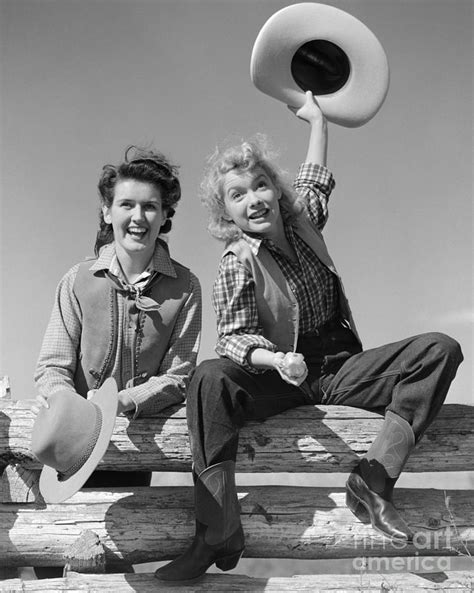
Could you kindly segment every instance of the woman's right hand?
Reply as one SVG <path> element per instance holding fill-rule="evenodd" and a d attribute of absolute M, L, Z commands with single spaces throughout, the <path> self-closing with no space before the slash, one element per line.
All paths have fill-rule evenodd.
<path fill-rule="evenodd" d="M 42 407 L 49 409 L 48 397 L 41 395 L 37 395 L 37 396 L 34 401 L 35 401 L 31 408 L 35 415 L 37 415 Z M 91 390 L 87 392 L 87 399 L 90 399 L 95 392 L 95 390 Z"/>
<path fill-rule="evenodd" d="M 282 352 L 277 352 L 274 356 L 273 367 L 277 370 L 284 381 L 292 385 L 299 386 L 304 382 L 308 374 L 308 370 L 304 358 L 301 354 L 289 352 L 285 354 Z M 296 365 L 292 359 L 296 355 L 299 359 Z M 294 372 L 296 367 L 297 373 Z"/>

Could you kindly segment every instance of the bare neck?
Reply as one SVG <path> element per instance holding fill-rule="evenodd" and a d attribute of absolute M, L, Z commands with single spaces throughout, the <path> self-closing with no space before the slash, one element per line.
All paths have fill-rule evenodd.
<path fill-rule="evenodd" d="M 132 283 L 144 272 L 148 265 L 153 254 L 148 251 L 148 250 L 131 254 L 119 248 L 116 248 L 116 255 L 125 276 L 128 282 Z"/>

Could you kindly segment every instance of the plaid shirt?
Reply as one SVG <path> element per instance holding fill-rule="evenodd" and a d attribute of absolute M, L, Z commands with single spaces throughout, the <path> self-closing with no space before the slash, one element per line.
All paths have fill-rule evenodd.
<path fill-rule="evenodd" d="M 248 351 L 258 346 L 275 352 L 278 348 L 262 335 L 254 292 L 254 281 L 251 274 L 233 253 L 228 253 L 220 262 L 217 279 L 214 284 L 212 299 L 217 318 L 218 339 L 216 349 L 218 355 L 227 357 L 250 370 L 255 371 L 247 362 Z M 297 235 L 289 224 L 285 224 L 285 233 L 298 258 L 298 263 L 292 261 L 274 244 L 270 240 L 257 238 L 244 233 L 243 237 L 249 244 L 253 252 L 257 254 L 261 244 L 267 247 L 282 271 L 298 303 L 300 314 L 298 332 L 303 335 L 319 327 L 336 316 L 338 308 L 337 284 L 333 274 L 323 265 L 304 241 Z M 327 203 L 331 192 L 335 184 L 332 174 L 324 167 L 305 162 L 300 168 L 294 184 L 299 197 L 306 203 L 308 216 L 314 225 L 322 229 L 327 221 L 328 215 Z"/>
<path fill-rule="evenodd" d="M 135 416 L 143 410 L 152 414 L 173 404 L 183 401 L 191 373 L 195 366 L 200 342 L 201 320 L 201 289 L 197 277 L 190 272 L 190 293 L 177 318 L 169 343 L 169 348 L 161 363 L 159 374 L 138 385 L 133 386 L 129 383 L 132 376 L 132 349 L 134 326 L 128 322 L 123 296 L 117 291 L 118 315 L 118 325 L 121 338 L 117 343 L 111 375 L 116 380 L 119 390 L 125 391 L 135 403 Z M 59 283 L 51 316 L 43 341 L 35 374 L 36 385 L 40 393 L 46 396 L 61 389 L 73 389 L 82 325 L 82 313 L 73 291 L 73 287 L 79 264 L 69 270 Z M 146 271 L 133 285 L 127 285 L 116 258 L 114 244 L 105 246 L 96 261 L 91 263 L 92 269 L 104 269 L 116 276 L 121 285 L 134 292 L 145 290 L 147 281 L 154 272 L 175 276 L 174 266 L 165 249 L 157 247 Z"/>

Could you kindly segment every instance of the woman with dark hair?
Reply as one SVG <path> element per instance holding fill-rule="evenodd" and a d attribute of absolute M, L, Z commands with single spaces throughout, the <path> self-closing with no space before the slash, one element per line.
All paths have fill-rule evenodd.
<path fill-rule="evenodd" d="M 105 165 L 98 185 L 102 208 L 100 214 L 100 226 L 95 247 L 95 254 L 99 255 L 100 248 L 114 240 L 113 229 L 109 223 L 105 221 L 103 207 L 110 208 L 113 204 L 115 189 L 118 180 L 129 179 L 149 183 L 160 189 L 161 204 L 166 214 L 165 220 L 160 228 L 160 235 L 168 234 L 171 229 L 172 223 L 171 219 L 174 215 L 176 206 L 181 197 L 181 190 L 176 167 L 170 164 L 162 154 L 130 146 L 126 151 L 124 160 L 118 167 L 111 165 Z M 132 151 L 132 158 L 128 157 Z"/>
<path fill-rule="evenodd" d="M 77 264 L 68 271 L 59 283 L 51 316 L 44 338 L 35 375 L 39 405 L 48 406 L 48 397 L 57 390 L 72 389 L 84 397 L 100 387 L 107 378 L 114 377 L 118 388 L 118 412 L 134 418 L 143 414 L 152 414 L 184 400 L 190 376 L 196 364 L 201 328 L 201 293 L 199 281 L 190 270 L 170 258 L 168 246 L 161 236 L 171 230 L 171 219 L 181 195 L 181 191 L 176 169 L 161 153 L 131 147 L 126 151 L 124 161 L 117 166 L 104 165 L 98 186 L 100 195 L 100 226 L 95 245 L 95 256 Z M 95 472 L 85 486 L 149 485 L 151 474 L 147 472 Z"/>

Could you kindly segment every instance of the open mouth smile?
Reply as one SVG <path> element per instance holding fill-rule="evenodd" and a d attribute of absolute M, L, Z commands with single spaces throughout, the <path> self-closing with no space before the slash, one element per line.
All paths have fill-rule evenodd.
<path fill-rule="evenodd" d="M 147 233 L 147 229 L 146 229 L 139 227 L 131 227 L 127 229 L 127 234 L 131 235 L 133 237 L 138 239 L 142 239 L 145 235 Z"/>
<path fill-rule="evenodd" d="M 269 210 L 269 209 L 265 207 L 266 208 L 262 208 L 248 216 L 249 220 L 255 220 L 264 217 L 268 214 Z"/>

